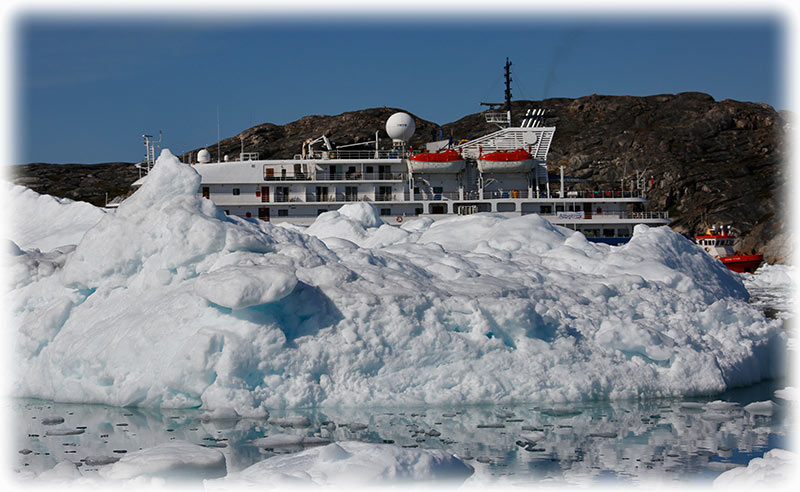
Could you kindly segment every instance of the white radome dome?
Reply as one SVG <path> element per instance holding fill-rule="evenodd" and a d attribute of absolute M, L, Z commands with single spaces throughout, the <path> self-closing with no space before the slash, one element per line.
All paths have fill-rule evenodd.
<path fill-rule="evenodd" d="M 211 159 L 211 157 L 210 153 L 207 149 L 203 149 L 198 152 L 197 158 L 197 162 L 200 163 L 210 163 Z"/>
<path fill-rule="evenodd" d="M 416 129 L 414 119 L 409 114 L 402 112 L 393 114 L 389 117 L 386 123 L 386 130 L 389 137 L 396 141 L 407 142 L 411 137 Z"/>

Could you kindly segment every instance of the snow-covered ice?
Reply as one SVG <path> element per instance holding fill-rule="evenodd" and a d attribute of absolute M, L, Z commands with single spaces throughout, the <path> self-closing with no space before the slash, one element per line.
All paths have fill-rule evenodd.
<path fill-rule="evenodd" d="M 204 447 L 184 441 L 172 441 L 127 454 L 119 460 L 111 464 L 100 468 L 99 475 L 103 478 L 109 480 L 129 480 L 144 476 L 177 479 L 182 479 L 202 477 L 211 478 L 226 476 L 226 464 L 224 455 L 217 450 Z"/>
<path fill-rule="evenodd" d="M 715 489 L 729 489 L 733 487 L 738 490 L 751 487 L 759 489 L 768 486 L 786 486 L 792 483 L 797 484 L 796 480 L 798 475 L 797 468 L 800 461 L 795 453 L 785 450 L 776 448 L 769 451 L 761 458 L 753 458 L 747 466 L 734 468 L 723 473 L 715 479 L 713 485 Z"/>
<path fill-rule="evenodd" d="M 96 224 L 105 215 L 105 211 L 88 203 L 39 194 L 25 187 L 1 181 L 0 201 L 6 214 L 9 229 L 13 230 L 13 240 L 19 247 L 28 250 L 36 248 L 45 253 L 63 245 L 77 244 L 85 232 Z"/>
<path fill-rule="evenodd" d="M 761 307 L 765 307 L 775 312 L 775 316 L 779 318 L 789 318 L 794 316 L 796 310 L 795 301 L 795 286 L 797 285 L 798 271 L 796 266 L 779 264 L 764 264 L 752 274 L 740 274 L 745 286 L 753 296 L 752 302 Z"/>
<path fill-rule="evenodd" d="M 748 294 L 740 278 L 668 228 L 637 227 L 629 244 L 618 247 L 590 243 L 580 234 L 555 226 L 535 215 L 510 218 L 491 214 L 407 221 L 400 227 L 384 224 L 372 204 L 356 203 L 322 215 L 307 230 L 227 216 L 210 201 L 196 196 L 201 177 L 164 150 L 144 186 L 112 213 L 105 213 L 70 247 L 38 251 L 33 230 L 13 232 L 4 261 L 12 274 L 7 301 L 16 335 L 13 366 L 19 369 L 13 387 L 15 396 L 124 406 L 203 407 L 213 415 L 266 416 L 269 408 L 311 406 L 395 405 L 643 398 L 710 393 L 780 375 L 786 337 L 779 322 L 769 320 L 747 302 Z M 25 192 L 14 192 L 22 222 L 30 201 L 44 200 Z M 61 222 L 69 223 L 73 203 L 59 202 Z M 33 216 L 26 221 L 49 233 L 50 223 Z"/>
<path fill-rule="evenodd" d="M 222 479 L 204 482 L 208 490 L 228 490 L 232 488 L 273 486 L 291 484 L 305 484 L 343 486 L 373 486 L 389 483 L 396 484 L 406 482 L 435 482 L 440 485 L 443 481 L 462 482 L 472 474 L 473 468 L 453 455 L 441 450 L 419 449 L 406 449 L 395 445 L 345 441 L 282 456 L 276 456 L 259 462 L 240 472 L 231 473 Z"/>

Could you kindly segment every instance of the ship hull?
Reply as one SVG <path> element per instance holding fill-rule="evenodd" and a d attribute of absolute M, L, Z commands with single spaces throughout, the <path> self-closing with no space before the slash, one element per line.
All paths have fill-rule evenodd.
<path fill-rule="evenodd" d="M 726 267 L 733 271 L 740 273 L 752 273 L 759 267 L 763 260 L 763 256 L 758 254 L 752 255 L 738 255 L 719 258 Z"/>

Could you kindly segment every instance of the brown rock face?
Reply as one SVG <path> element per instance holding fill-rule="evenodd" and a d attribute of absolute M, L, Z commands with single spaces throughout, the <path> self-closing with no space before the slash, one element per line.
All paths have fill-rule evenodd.
<path fill-rule="evenodd" d="M 139 178 L 139 171 L 132 163 L 77 164 L 49 164 L 35 163 L 18 166 L 9 166 L 8 171 L 8 179 L 17 184 L 25 186 L 39 193 L 79 201 L 85 201 L 97 206 L 104 206 L 106 202 L 106 196 L 110 202 L 116 196 L 127 194 L 131 191 L 129 186 Z"/>
<path fill-rule="evenodd" d="M 558 98 L 541 101 L 514 101 L 515 124 L 529 107 L 549 110 L 546 124 L 557 127 L 548 162 L 553 175 L 564 164 L 566 175 L 589 180 L 584 186 L 619 186 L 622 179 L 628 189 L 631 175 L 644 174 L 648 189 L 649 210 L 668 210 L 676 232 L 692 235 L 703 230 L 706 224 L 731 224 L 739 234 L 738 249 L 744 252 L 761 251 L 769 262 L 787 262 L 792 251 L 789 231 L 786 220 L 787 152 L 785 143 L 788 116 L 764 104 L 726 100 L 718 102 L 706 94 L 686 93 L 643 97 L 593 95 L 575 99 Z M 220 153 L 237 157 L 243 146 L 245 152 L 258 152 L 261 158 L 292 158 L 306 139 L 326 135 L 335 146 L 374 140 L 376 129 L 384 145 L 389 144 L 384 125 L 389 116 L 401 109 L 383 107 L 344 113 L 336 116 L 312 115 L 282 126 L 267 123 L 255 126 L 219 143 Z M 13 167 L 11 179 L 40 192 L 103 205 L 107 191 L 110 198 L 123 193 L 139 175 L 132 165 L 116 164 L 88 165 L 30 165 Z M 454 141 L 478 137 L 495 130 L 478 112 L 442 126 L 415 117 L 416 131 L 409 145 L 421 149 L 426 141 L 452 136 Z M 207 147 L 216 162 L 217 144 Z"/>

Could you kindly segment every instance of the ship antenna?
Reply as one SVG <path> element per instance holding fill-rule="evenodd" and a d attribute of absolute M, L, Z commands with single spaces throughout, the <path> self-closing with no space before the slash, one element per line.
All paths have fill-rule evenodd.
<path fill-rule="evenodd" d="M 506 59 L 505 68 L 504 76 L 505 74 L 505 101 L 506 109 L 508 116 L 509 126 L 511 126 L 512 117 L 511 108 L 511 96 L 512 98 L 511 89 L 511 77 L 510 68 L 512 64 L 507 57 Z"/>

